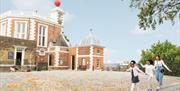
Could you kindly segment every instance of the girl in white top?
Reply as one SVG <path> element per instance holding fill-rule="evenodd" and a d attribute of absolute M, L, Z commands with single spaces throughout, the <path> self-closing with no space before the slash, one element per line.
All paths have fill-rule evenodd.
<path fill-rule="evenodd" d="M 162 61 L 159 55 L 157 57 L 156 55 L 155 66 L 155 71 L 156 79 L 158 83 L 158 85 L 157 89 L 160 89 L 162 85 L 163 78 L 164 72 L 164 70 L 163 65 L 168 71 L 172 72 L 167 66 L 164 62 L 163 59 Z"/>
<path fill-rule="evenodd" d="M 139 73 L 145 73 L 139 69 L 136 65 L 136 63 L 133 59 L 130 63 L 130 68 L 125 71 L 131 72 L 132 79 L 131 77 L 132 82 L 131 87 L 131 91 L 134 91 L 134 88 L 136 85 L 137 91 L 140 91 L 139 86 Z"/>
<path fill-rule="evenodd" d="M 152 91 L 152 79 L 154 75 L 155 67 L 153 64 L 153 61 L 151 60 L 147 60 L 145 65 L 140 64 L 144 69 L 145 67 L 145 71 L 146 75 L 148 75 L 147 83 L 148 85 L 148 91 Z"/>

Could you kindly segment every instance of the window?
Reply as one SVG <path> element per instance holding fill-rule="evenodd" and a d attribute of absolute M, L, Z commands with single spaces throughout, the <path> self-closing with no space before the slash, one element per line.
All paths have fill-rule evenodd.
<path fill-rule="evenodd" d="M 98 48 L 97 53 L 98 54 L 100 54 L 100 50 Z"/>
<path fill-rule="evenodd" d="M 101 60 L 97 59 L 97 63 L 96 67 L 99 68 L 100 66 L 100 61 Z"/>
<path fill-rule="evenodd" d="M 16 22 L 16 38 L 25 39 L 26 39 L 27 27 L 26 29 L 27 26 L 25 25 L 28 25 L 24 22 Z"/>
<path fill-rule="evenodd" d="M 2 23 L 1 26 L 1 28 L 0 35 L 5 36 L 6 34 L 6 23 Z"/>
<path fill-rule="evenodd" d="M 38 39 L 38 45 L 40 46 L 44 46 L 42 47 L 46 46 L 46 33 L 47 27 L 42 25 L 40 25 L 39 30 L 38 36 L 39 34 Z"/>

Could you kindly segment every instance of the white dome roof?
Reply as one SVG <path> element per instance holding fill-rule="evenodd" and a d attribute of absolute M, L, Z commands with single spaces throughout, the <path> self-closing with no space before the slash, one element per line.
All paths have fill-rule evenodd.
<path fill-rule="evenodd" d="M 97 39 L 95 35 L 93 35 L 92 31 L 92 29 L 87 37 L 84 37 L 86 38 L 82 40 L 80 44 L 81 46 L 92 45 L 96 45 L 101 46 L 101 44 L 99 40 Z"/>

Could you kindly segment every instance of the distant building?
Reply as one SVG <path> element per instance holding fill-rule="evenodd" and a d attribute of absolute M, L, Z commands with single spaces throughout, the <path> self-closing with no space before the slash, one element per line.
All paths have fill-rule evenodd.
<path fill-rule="evenodd" d="M 70 48 L 70 53 L 72 60 L 74 59 L 74 60 L 78 60 L 78 62 L 76 62 L 76 66 L 72 69 L 76 68 L 74 69 L 79 70 L 77 69 L 86 70 L 103 70 L 104 64 L 104 48 L 96 38 L 93 34 L 92 31 L 91 31 L 89 35 L 83 40 L 81 41 L 80 45 Z M 75 61 L 73 61 L 71 61 L 73 62 Z M 75 63 L 71 63 L 73 64 Z"/>
<path fill-rule="evenodd" d="M 115 63 L 111 63 L 109 64 L 105 64 L 104 69 L 104 70 L 109 71 L 126 71 L 127 68 L 128 70 L 129 65 L 128 64 L 124 64 L 123 62 L 123 64 Z"/>
<path fill-rule="evenodd" d="M 104 48 L 100 43 L 95 37 L 91 31 L 89 35 L 77 46 L 73 47 L 71 47 L 69 42 L 65 35 L 64 36 L 63 23 L 63 19 L 64 13 L 63 11 L 56 2 L 56 6 L 51 12 L 50 17 L 43 17 L 38 14 L 37 11 L 30 13 L 32 12 L 10 11 L 6 12 L 0 15 L 0 69 L 7 68 L 11 66 L 35 66 L 39 63 L 46 63 L 49 69 L 62 69 L 83 70 L 103 70 L 104 62 Z"/>

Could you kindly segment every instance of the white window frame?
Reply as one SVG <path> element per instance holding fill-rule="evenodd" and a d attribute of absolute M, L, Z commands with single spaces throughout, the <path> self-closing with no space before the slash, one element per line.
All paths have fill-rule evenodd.
<path fill-rule="evenodd" d="M 28 22 L 26 21 L 15 21 L 15 36 L 14 34 L 15 38 L 23 39 L 27 39 L 27 26 Z M 25 35 L 24 33 L 24 38 L 21 38 L 17 37 L 18 29 L 17 30 L 18 26 L 18 23 L 25 23 L 25 33 L 24 31 Z"/>
<path fill-rule="evenodd" d="M 1 22 L 1 26 L 0 35 L 2 36 L 6 36 L 7 27 L 6 23 L 7 24 L 6 22 Z M 5 23 L 5 28 L 3 30 L 3 26 Z M 3 31 L 4 31 L 4 32 L 3 33 Z"/>
<path fill-rule="evenodd" d="M 37 45 L 38 47 L 47 47 L 47 44 L 48 40 L 47 42 L 48 38 L 48 26 L 43 24 L 38 24 L 38 32 L 37 36 L 38 34 L 37 39 Z M 39 38 L 40 34 L 39 36 L 40 30 L 41 25 L 42 26 L 45 27 L 45 42 L 44 46 L 42 44 L 42 37 L 41 40 L 41 44 L 39 46 Z"/>

